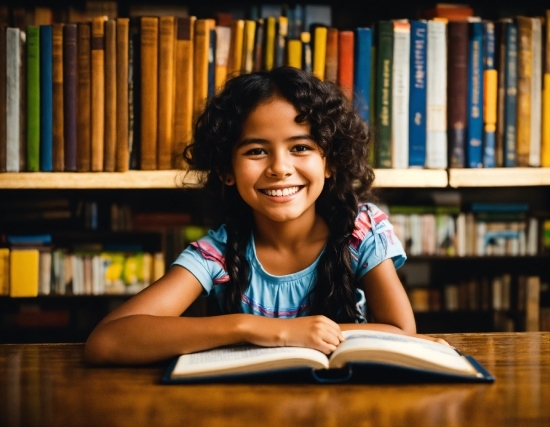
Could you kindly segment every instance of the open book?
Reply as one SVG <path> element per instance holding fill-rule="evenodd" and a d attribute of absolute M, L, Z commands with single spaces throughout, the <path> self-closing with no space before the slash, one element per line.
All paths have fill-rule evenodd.
<path fill-rule="evenodd" d="M 495 378 L 489 373 L 472 357 L 463 355 L 451 347 L 419 338 L 389 333 L 360 330 L 343 331 L 345 339 L 329 357 L 314 349 L 298 347 L 262 347 L 251 345 L 239 345 L 225 347 L 179 356 L 170 364 L 163 378 L 164 383 L 213 382 L 246 382 L 250 381 L 271 382 L 402 382 L 461 381 L 492 382 Z"/>

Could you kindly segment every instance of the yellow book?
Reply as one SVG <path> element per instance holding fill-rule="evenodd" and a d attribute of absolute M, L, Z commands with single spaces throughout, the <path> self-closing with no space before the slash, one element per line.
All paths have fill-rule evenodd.
<path fill-rule="evenodd" d="M 194 62 L 193 55 L 194 48 L 193 44 L 194 36 L 195 16 L 189 17 L 178 17 L 175 47 L 175 66 L 176 70 L 175 89 L 175 106 L 174 139 L 173 167 L 177 169 L 185 166 L 183 160 L 182 154 L 185 147 L 191 139 L 192 132 L 193 112 L 193 66 Z"/>
<path fill-rule="evenodd" d="M 201 111 L 204 106 L 208 96 L 208 75 L 210 35 L 210 29 L 215 27 L 215 19 L 197 19 L 195 22 L 194 45 L 194 69 L 193 80 L 194 84 L 193 97 L 193 117 Z"/>
<path fill-rule="evenodd" d="M 10 297 L 34 297 L 38 295 L 39 281 L 39 249 L 12 249 L 10 255 Z"/>
<path fill-rule="evenodd" d="M 253 71 L 254 61 L 254 55 L 256 24 L 255 20 L 245 20 L 244 26 L 243 37 L 243 41 L 242 58 L 241 69 L 243 73 L 249 73 Z"/>
<path fill-rule="evenodd" d="M 91 117 L 90 121 L 91 131 L 91 171 L 103 171 L 104 163 L 104 137 L 105 115 L 105 63 L 104 40 L 104 28 L 105 16 L 97 16 L 92 19 L 91 40 Z"/>
<path fill-rule="evenodd" d="M 174 89 L 175 83 L 175 16 L 161 16 L 159 19 L 159 46 L 158 105 L 158 139 L 157 162 L 157 169 L 162 170 L 167 170 L 172 168 L 172 156 L 174 141 L 174 109 L 175 93 Z"/>
<path fill-rule="evenodd" d="M 550 167 L 550 9 L 546 9 L 546 14 L 545 27 L 546 31 L 543 44 L 544 48 L 543 55 L 545 59 L 543 78 L 542 109 L 542 132 L 541 155 L 541 167 Z"/>
<path fill-rule="evenodd" d="M 524 16 L 517 16 L 518 30 L 518 73 L 517 96 L 517 135 L 516 158 L 516 166 L 521 167 L 526 167 L 529 165 L 531 130 L 531 88 L 532 66 L 532 18 Z"/>
<path fill-rule="evenodd" d="M 264 69 L 268 71 L 272 69 L 274 65 L 275 61 L 275 53 L 276 31 L 276 18 L 271 16 L 266 18 L 265 19 L 265 32 L 264 65 Z"/>
<path fill-rule="evenodd" d="M 318 26 L 314 28 L 313 39 L 313 74 L 319 78 L 319 79 L 324 80 L 325 76 L 326 54 L 327 42 L 327 27 L 322 26 Z"/>
<path fill-rule="evenodd" d="M 240 73 L 242 68 L 243 48 L 243 42 L 245 22 L 243 19 L 237 19 L 232 22 L 231 29 L 231 37 L 227 70 L 227 75 L 232 76 Z"/>
<path fill-rule="evenodd" d="M 118 106 L 127 106 L 129 101 L 129 83 L 128 74 L 129 42 L 129 18 L 125 17 L 116 18 L 116 101 Z M 116 108 L 116 156 L 115 160 L 116 170 L 121 172 L 129 170 L 129 123 L 128 108 L 123 107 L 121 108 Z"/>
<path fill-rule="evenodd" d="M 10 252 L 8 248 L 0 248 L 0 296 L 5 296 L 9 295 L 10 284 L 9 269 Z"/>
<path fill-rule="evenodd" d="M 301 40 L 297 39 L 290 39 L 287 43 L 287 64 L 292 67 L 300 69 L 302 68 L 302 44 Z"/>

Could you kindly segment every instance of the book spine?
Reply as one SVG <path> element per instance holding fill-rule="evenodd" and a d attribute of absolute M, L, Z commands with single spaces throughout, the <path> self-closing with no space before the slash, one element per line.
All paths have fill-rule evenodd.
<path fill-rule="evenodd" d="M 116 68 L 117 64 L 116 57 L 117 53 L 116 32 L 116 23 L 114 19 L 109 19 L 104 22 L 104 31 L 105 43 L 104 47 L 105 85 L 104 128 L 104 139 L 103 170 L 107 172 L 114 172 L 116 169 L 116 161 L 117 117 L 117 100 L 116 96 L 117 90 L 116 83 Z"/>
<path fill-rule="evenodd" d="M 394 29 L 393 38 L 394 36 L 392 70 L 392 132 L 392 144 L 391 148 L 392 160 L 392 168 L 408 168 L 409 164 L 409 103 L 410 81 L 410 23 L 397 21 L 393 23 Z"/>
<path fill-rule="evenodd" d="M 409 110 L 409 167 L 424 167 L 426 160 L 426 93 L 427 39 L 427 25 L 426 21 L 412 20 L 411 25 L 410 64 L 410 87 Z"/>
<path fill-rule="evenodd" d="M 288 66 L 300 69 L 302 68 L 302 44 L 301 40 L 297 39 L 289 39 L 287 45 L 287 64 Z"/>
<path fill-rule="evenodd" d="M 229 54 L 231 42 L 231 27 L 216 25 L 216 44 L 215 65 L 216 69 L 215 74 L 215 84 L 216 88 L 221 88 L 226 80 L 228 71 Z"/>
<path fill-rule="evenodd" d="M 264 68 L 267 72 L 272 69 L 275 63 L 275 56 L 276 34 L 276 18 L 273 16 L 269 16 L 264 19 L 265 25 L 264 57 Z"/>
<path fill-rule="evenodd" d="M 313 37 L 313 74 L 321 80 L 325 80 L 326 57 L 327 47 L 327 26 L 316 26 L 314 30 Z"/>
<path fill-rule="evenodd" d="M 140 36 L 141 84 L 140 88 L 141 92 L 140 137 L 140 168 L 143 170 L 155 170 L 157 167 L 157 131 L 158 109 L 158 42 L 159 36 L 158 17 L 141 17 Z M 207 70 L 205 69 L 205 77 Z"/>
<path fill-rule="evenodd" d="M 467 130 L 468 138 L 467 163 L 469 168 L 478 168 L 483 166 L 482 135 L 483 137 L 483 101 L 482 97 L 483 91 L 483 22 L 469 22 L 469 44 L 468 67 L 468 119 Z"/>
<path fill-rule="evenodd" d="M 504 122 L 505 112 L 504 108 L 505 90 L 505 80 L 506 74 L 505 70 L 506 64 L 506 27 L 512 20 L 507 18 L 496 21 L 495 26 L 495 42 L 496 46 L 495 53 L 495 66 L 497 70 L 497 117 L 495 143 L 495 167 L 504 167 Z"/>
<path fill-rule="evenodd" d="M 447 160 L 447 52 L 446 23 L 441 21 L 428 21 L 428 26 L 427 77 L 427 127 L 426 150 L 426 166 L 429 168 L 447 168 Z"/>
<path fill-rule="evenodd" d="M 496 155 L 495 151 L 496 139 L 497 107 L 497 99 L 498 77 L 497 71 L 495 67 L 495 27 L 493 22 L 489 21 L 483 23 L 483 35 L 484 41 L 483 56 L 484 60 L 483 83 L 483 119 L 484 123 L 483 138 L 483 166 L 492 168 L 496 166 Z"/>
<path fill-rule="evenodd" d="M 355 57 L 354 84 L 353 99 L 356 110 L 361 118 L 365 123 L 369 124 L 370 120 L 371 79 L 372 69 L 371 52 L 372 54 L 372 30 L 368 27 L 358 27 L 355 31 Z"/>
<path fill-rule="evenodd" d="M 52 129 L 53 135 L 52 156 L 53 160 L 52 165 L 52 170 L 56 172 L 64 171 L 65 158 L 64 123 L 63 69 L 63 24 L 55 22 L 52 26 L 52 103 L 53 107 L 52 116 Z"/>
<path fill-rule="evenodd" d="M 91 95 L 91 27 L 90 23 L 77 23 L 77 101 L 78 107 L 76 111 L 77 129 L 76 164 L 76 170 L 80 172 L 90 171 L 91 167 L 90 161 L 91 161 Z"/>
<path fill-rule="evenodd" d="M 518 28 L 518 61 L 517 106 L 517 134 L 516 157 L 516 166 L 525 167 L 529 165 L 529 154 L 531 142 L 531 89 L 532 67 L 532 18 L 524 16 L 516 17 Z"/>
<path fill-rule="evenodd" d="M 7 152 L 7 143 L 6 139 L 7 125 L 7 45 L 7 24 L 0 21 L 0 172 L 6 172 Z"/>
<path fill-rule="evenodd" d="M 391 157 L 391 134 L 392 126 L 391 122 L 392 114 L 391 110 L 392 78 L 393 44 L 393 25 L 391 21 L 379 21 L 376 31 L 377 42 L 376 77 L 376 123 L 378 131 L 377 138 L 378 145 L 377 164 L 378 168 L 391 168 L 392 164 Z"/>
<path fill-rule="evenodd" d="M 509 167 L 516 167 L 517 133 L 517 115 L 518 93 L 518 28 L 516 22 L 511 22 L 506 26 L 505 41 L 506 48 L 505 61 L 505 67 L 504 71 L 505 75 L 504 118 L 503 128 L 504 134 L 504 166 Z"/>
<path fill-rule="evenodd" d="M 77 25 L 68 23 L 63 26 L 63 113 L 64 117 L 63 121 L 64 129 L 64 171 L 77 171 L 77 111 L 78 107 L 77 100 Z"/>
<path fill-rule="evenodd" d="M 329 81 L 337 84 L 338 62 L 338 36 L 339 30 L 333 27 L 329 27 L 327 31 L 327 44 L 326 48 L 325 71 L 325 81 Z M 372 43 L 372 33 L 371 35 L 371 45 Z M 360 58 L 357 59 L 359 62 Z"/>
<path fill-rule="evenodd" d="M 531 94 L 531 109 L 529 163 L 530 167 L 539 167 L 541 163 L 541 123 L 542 89 L 541 85 L 542 79 L 542 26 L 540 17 L 532 17 L 532 65 Z"/>
<path fill-rule="evenodd" d="M 40 170 L 40 32 L 38 26 L 29 26 L 27 29 L 27 171 L 32 172 Z"/>
<path fill-rule="evenodd" d="M 207 19 L 197 19 L 195 23 L 194 44 L 194 68 L 193 81 L 194 87 L 193 94 L 194 98 L 193 103 L 193 116 L 196 116 L 203 108 L 208 96 L 208 50 L 210 34 L 209 29 L 209 24 Z"/>
<path fill-rule="evenodd" d="M 7 172 L 19 172 L 20 168 L 20 161 L 19 157 L 20 153 L 20 81 L 21 65 L 20 42 L 20 28 L 7 28 L 6 35 L 6 98 L 6 132 L 5 136 L 6 144 L 6 157 L 5 168 Z"/>
<path fill-rule="evenodd" d="M 343 30 L 339 31 L 338 52 L 338 75 L 337 79 L 339 87 L 350 102 L 352 102 L 353 98 L 354 74 L 354 31 Z"/>
<path fill-rule="evenodd" d="M 171 16 L 163 16 L 159 18 L 159 37 L 158 104 L 158 146 L 157 169 L 166 170 L 172 168 L 172 157 L 174 141 L 174 115 L 175 51 L 175 17 Z"/>
<path fill-rule="evenodd" d="M 311 38 L 311 34 L 305 31 L 301 33 L 300 37 L 302 44 L 302 69 L 305 71 L 312 72 L 312 57 Z"/>
<path fill-rule="evenodd" d="M 175 63 L 177 79 L 175 85 L 176 102 L 175 105 L 174 144 L 173 167 L 180 168 L 184 165 L 182 159 L 183 150 L 190 141 L 192 133 L 193 107 L 193 42 L 194 26 L 196 17 L 177 17 L 176 46 L 176 56 Z"/>
<path fill-rule="evenodd" d="M 20 30 L 20 97 L 19 99 L 20 103 L 19 118 L 20 116 L 19 129 L 20 152 L 19 155 L 19 171 L 28 171 L 27 166 L 27 40 L 26 31 L 27 27 L 23 25 L 17 26 Z"/>
<path fill-rule="evenodd" d="M 263 55 L 264 57 L 264 50 L 265 28 L 265 19 L 259 18 L 255 20 L 256 22 L 256 28 L 254 46 L 254 56 L 253 71 L 259 71 L 262 69 L 264 62 Z"/>
<path fill-rule="evenodd" d="M 92 19 L 91 40 L 90 45 L 91 53 L 91 134 L 90 165 L 91 171 L 102 171 L 104 167 L 104 148 L 105 126 L 105 51 L 104 16 L 99 16 Z"/>
<path fill-rule="evenodd" d="M 250 73 L 253 71 L 254 67 L 255 40 L 254 39 L 256 32 L 256 21 L 247 19 L 245 22 L 243 40 L 242 67 L 242 73 Z M 282 64 L 286 66 L 285 52 L 286 54 L 286 40 L 285 42 L 285 48 L 281 50 L 283 55 Z M 229 35 L 228 39 L 231 37 Z"/>
<path fill-rule="evenodd" d="M 52 25 L 40 25 L 40 109 L 40 170 L 44 172 L 51 172 L 53 168 L 53 89 L 52 62 Z"/>
<path fill-rule="evenodd" d="M 141 30 L 140 32 L 141 21 L 141 17 L 129 17 L 128 64 L 128 129 L 129 165 L 129 169 L 135 170 L 140 168 L 141 148 L 140 144 L 141 138 L 141 85 L 141 49 L 140 45 L 141 41 Z"/>
<path fill-rule="evenodd" d="M 452 168 L 462 168 L 466 166 L 466 148 L 468 83 L 468 23 L 459 21 L 450 21 L 447 26 L 449 39 L 448 46 L 448 105 L 447 115 L 448 129 L 449 159 L 449 166 Z"/>
<path fill-rule="evenodd" d="M 215 54 L 217 41 L 216 39 L 215 22 L 213 19 L 208 21 L 210 24 L 208 29 L 209 33 L 208 56 L 208 86 L 207 99 L 210 99 L 215 93 Z"/>
<path fill-rule="evenodd" d="M 129 111 L 128 107 L 129 99 L 129 18 L 120 17 L 116 19 L 116 102 L 117 106 L 116 111 L 116 171 L 122 172 L 129 170 Z"/>
<path fill-rule="evenodd" d="M 543 73 L 542 106 L 542 116 L 541 167 L 550 167 L 550 8 L 546 10 L 545 29 L 543 55 L 545 59 Z"/>
<path fill-rule="evenodd" d="M 286 47 L 288 36 L 288 17 L 280 15 L 277 19 L 276 32 L 275 61 L 275 66 L 280 67 L 285 65 L 285 55 Z M 246 72 L 245 67 L 245 54 L 243 49 L 243 71 Z"/>

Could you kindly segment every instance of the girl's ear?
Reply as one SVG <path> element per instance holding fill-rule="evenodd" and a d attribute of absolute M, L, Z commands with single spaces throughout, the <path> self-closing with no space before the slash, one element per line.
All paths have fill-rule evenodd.
<path fill-rule="evenodd" d="M 223 180 L 223 181 L 227 186 L 231 186 L 235 184 L 235 180 L 233 176 L 230 174 L 226 174 Z"/>
<path fill-rule="evenodd" d="M 332 177 L 333 173 L 332 168 L 328 165 L 326 165 L 325 168 L 325 178 L 327 179 Z"/>

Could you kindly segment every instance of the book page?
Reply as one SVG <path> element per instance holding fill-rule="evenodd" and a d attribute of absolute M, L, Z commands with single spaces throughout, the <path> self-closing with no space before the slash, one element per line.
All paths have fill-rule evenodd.
<path fill-rule="evenodd" d="M 331 356 L 330 361 L 330 367 L 334 368 L 341 367 L 351 361 L 358 361 L 382 363 L 429 370 L 446 373 L 454 373 L 476 375 L 476 371 L 467 360 L 451 347 L 423 339 L 414 337 L 390 333 L 360 330 L 344 331 L 345 340 Z"/>
<path fill-rule="evenodd" d="M 173 377 L 186 377 L 221 374 L 226 373 L 239 373 L 252 372 L 264 370 L 305 366 L 317 369 L 326 368 L 328 364 L 327 357 L 319 351 L 307 348 L 295 347 L 276 347 L 270 348 L 251 345 L 239 345 L 214 349 L 180 356 L 172 373 Z"/>

